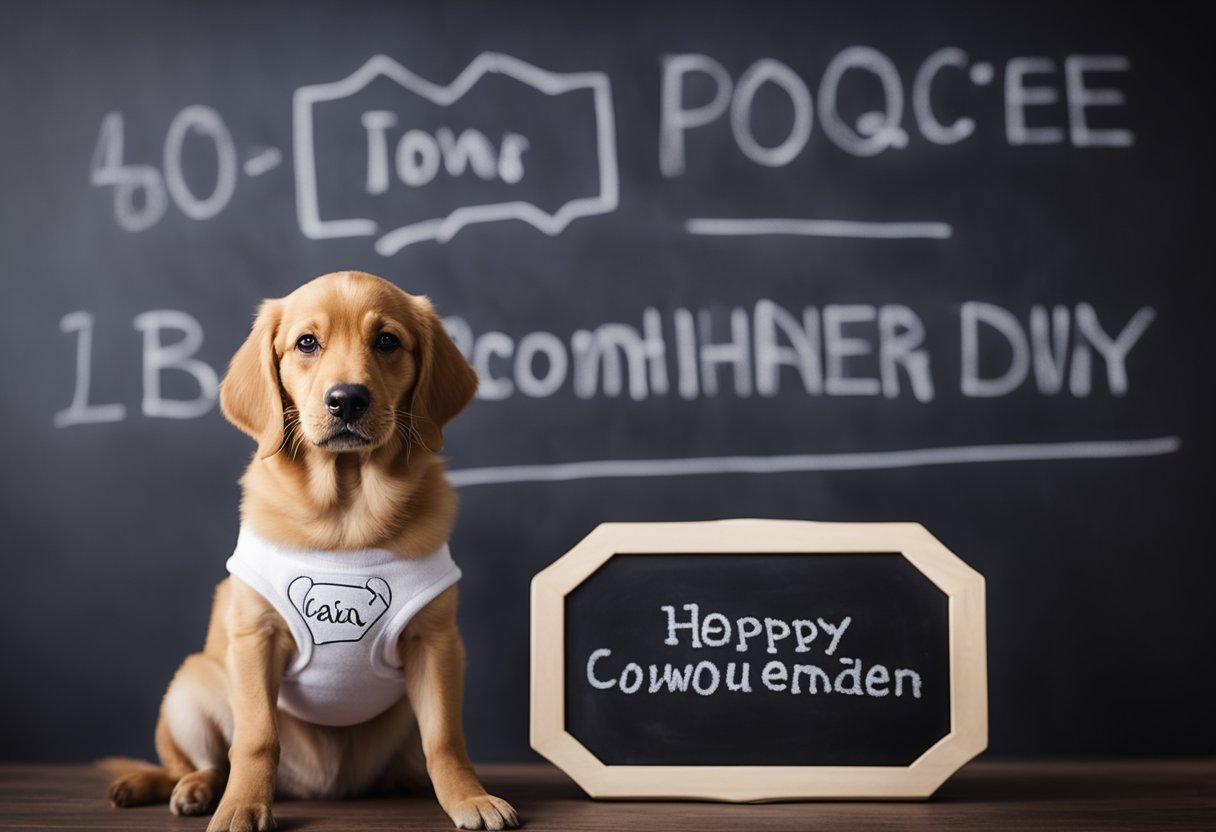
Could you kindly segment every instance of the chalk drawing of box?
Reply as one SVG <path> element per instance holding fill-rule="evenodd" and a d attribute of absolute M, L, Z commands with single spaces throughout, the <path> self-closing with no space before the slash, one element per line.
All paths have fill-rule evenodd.
<path fill-rule="evenodd" d="M 424 79 L 387 56 L 376 54 L 351 75 L 339 81 L 299 87 L 293 95 L 293 130 L 297 217 L 302 233 L 311 239 L 375 236 L 374 250 L 386 258 L 420 241 L 446 242 L 468 225 L 518 219 L 551 236 L 559 235 L 574 219 L 613 212 L 618 204 L 618 177 L 613 106 L 609 78 L 604 72 L 553 73 L 507 55 L 489 52 L 478 55 L 450 84 L 443 85 Z M 353 97 L 384 77 L 428 105 L 451 108 L 487 78 L 510 78 L 527 88 L 554 97 L 581 90 L 589 90 L 593 132 L 596 194 L 572 196 L 550 212 L 536 205 L 536 201 L 512 198 L 458 206 L 443 214 L 400 224 L 364 217 L 322 217 L 322 194 L 318 184 L 317 105 Z M 364 153 L 362 147 L 347 147 L 343 153 Z M 550 177 L 555 182 L 565 177 Z"/>

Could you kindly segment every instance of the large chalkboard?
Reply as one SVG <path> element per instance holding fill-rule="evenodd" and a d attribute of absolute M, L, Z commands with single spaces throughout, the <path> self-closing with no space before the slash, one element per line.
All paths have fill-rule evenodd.
<path fill-rule="evenodd" d="M 182 654 L 201 645 L 211 594 L 237 536 L 237 478 L 253 448 L 214 408 L 215 380 L 245 335 L 257 302 L 334 268 L 366 269 L 432 298 L 483 377 L 480 397 L 449 429 L 445 451 L 463 503 L 451 550 L 464 570 L 461 622 L 470 657 L 465 724 L 475 758 L 527 756 L 527 580 L 601 521 L 757 516 L 923 522 L 989 579 L 993 752 L 1028 754 L 1213 752 L 1212 664 L 1195 660 L 1216 635 L 1208 601 L 1216 576 L 1204 530 L 1212 496 L 1211 271 L 1211 50 L 1186 9 L 1154 4 L 895 3 L 717 4 L 129 3 L 62 2 L 0 8 L 0 379 L 8 404 L 0 501 L 4 531 L 6 664 L 21 681 L 0 686 L 0 757 L 75 760 L 110 753 L 149 755 L 156 703 Z M 1159 670 L 1184 667 L 1189 675 L 1163 685 Z"/>

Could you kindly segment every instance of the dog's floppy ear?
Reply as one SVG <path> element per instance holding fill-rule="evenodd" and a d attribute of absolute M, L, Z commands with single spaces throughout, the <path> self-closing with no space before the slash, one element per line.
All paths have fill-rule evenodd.
<path fill-rule="evenodd" d="M 276 300 L 267 300 L 262 303 L 249 336 L 233 357 L 219 390 L 221 411 L 229 421 L 258 442 L 257 455 L 263 458 L 273 456 L 282 446 L 284 439 L 284 416 L 276 357 L 273 343 L 282 317 L 281 303 Z"/>
<path fill-rule="evenodd" d="M 413 304 L 419 324 L 418 375 L 412 393 L 411 410 L 414 426 L 427 449 L 437 454 L 443 447 L 442 427 L 465 408 L 475 394 L 478 384 L 477 374 L 450 337 L 426 297 L 413 297 Z"/>

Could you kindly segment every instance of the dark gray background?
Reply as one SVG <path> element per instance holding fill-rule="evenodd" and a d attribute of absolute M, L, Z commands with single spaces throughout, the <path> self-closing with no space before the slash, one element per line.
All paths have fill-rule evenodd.
<path fill-rule="evenodd" d="M 1179 438 L 1177 452 L 1143 458 L 1010 462 L 871 470 L 606 479 L 465 486 L 452 550 L 464 569 L 461 622 L 470 657 L 465 725 L 475 759 L 527 759 L 528 580 L 601 521 L 747 517 L 920 521 L 988 579 L 992 753 L 1065 755 L 1212 753 L 1213 562 L 1208 532 L 1212 500 L 1211 48 L 1186 4 L 850 3 L 796 4 L 49 3 L 0 9 L 0 391 L 4 391 L 2 504 L 4 681 L 0 686 L 0 759 L 68 761 L 115 753 L 149 755 L 157 701 L 182 656 L 201 645 L 211 594 L 237 535 L 237 478 L 253 446 L 215 411 L 187 421 L 142 416 L 141 338 L 131 321 L 147 309 L 183 310 L 202 323 L 206 339 L 197 356 L 220 371 L 245 335 L 255 304 L 334 268 L 360 268 L 384 275 L 483 332 L 572 334 L 611 321 L 641 327 L 643 308 L 661 309 L 670 349 L 672 309 L 707 309 L 720 339 L 730 310 L 767 297 L 792 310 L 837 303 L 905 303 L 924 319 L 937 394 L 932 402 L 880 397 L 807 396 L 787 368 L 777 398 L 735 396 L 725 371 L 719 396 L 576 397 L 568 383 L 549 399 L 477 400 L 447 433 L 451 470 L 595 460 L 850 453 L 996 444 Z M 483 51 L 500 51 L 554 72 L 603 71 L 611 80 L 621 188 L 619 209 L 548 236 L 518 220 L 486 224 L 382 258 L 366 238 L 307 240 L 295 220 L 291 96 L 297 87 L 340 80 L 380 52 L 425 78 L 446 84 Z M 933 102 L 943 119 L 973 116 L 977 134 L 953 148 L 928 143 L 905 108 L 909 147 L 863 160 L 829 142 L 817 113 L 808 148 L 786 168 L 761 168 L 739 153 L 726 119 L 688 135 L 688 172 L 664 179 L 657 164 L 662 56 L 692 51 L 713 56 L 736 79 L 760 57 L 787 63 L 816 95 L 826 64 L 845 47 L 864 44 L 884 52 L 899 69 L 906 97 L 919 64 L 936 49 L 954 45 L 997 69 L 988 88 L 944 72 Z M 1025 322 L 1031 305 L 1091 303 L 1111 330 L 1148 305 L 1158 316 L 1128 357 L 1129 394 L 1112 397 L 1099 358 L 1091 396 L 1041 395 L 1032 383 L 999 399 L 969 399 L 959 393 L 959 309 L 967 300 L 1001 304 Z M 165 134 L 176 113 L 195 103 L 214 108 L 232 133 L 241 162 L 261 147 L 280 148 L 284 164 L 257 178 L 240 174 L 232 200 L 214 219 L 191 220 L 173 205 L 152 229 L 128 233 L 115 223 L 112 188 L 90 186 L 89 169 L 105 114 L 124 114 L 126 162 L 161 167 Z M 1124 91 L 1126 106 L 1092 114 L 1096 125 L 1134 130 L 1134 148 L 1011 147 L 1005 139 L 1002 94 L 1006 61 L 1017 56 L 1051 57 L 1057 73 L 1031 79 L 1062 88 L 1062 61 L 1072 54 L 1126 54 L 1132 71 L 1091 78 Z M 586 187 L 590 115 L 583 109 L 502 84 L 452 110 L 453 125 L 530 132 L 538 150 L 522 188 L 545 208 Z M 684 220 L 697 216 L 949 221 L 951 239 L 891 241 L 797 237 L 715 238 L 686 234 Z M 77 339 L 59 320 L 77 310 L 95 316 L 92 401 L 125 404 L 124 421 L 56 429 L 52 418 L 72 400 Z M 508 191 L 465 178 L 417 196 L 396 185 L 382 213 L 391 217 Z M 323 184 L 341 210 L 366 161 L 357 129 L 325 157 Z M 756 98 L 756 135 L 774 143 L 788 127 L 789 107 L 770 86 Z M 410 97 L 369 90 L 370 102 L 431 128 L 442 120 Z M 202 194 L 215 171 L 206 141 L 186 140 L 187 179 Z M 878 105 L 872 81 L 857 77 L 841 98 L 850 120 Z M 198 389 L 182 372 L 164 373 L 165 395 L 189 399 Z M 1067 124 L 1063 103 L 1034 110 L 1035 124 Z M 875 375 L 873 356 L 849 364 L 854 375 Z M 1008 357 L 991 346 L 989 375 Z"/>

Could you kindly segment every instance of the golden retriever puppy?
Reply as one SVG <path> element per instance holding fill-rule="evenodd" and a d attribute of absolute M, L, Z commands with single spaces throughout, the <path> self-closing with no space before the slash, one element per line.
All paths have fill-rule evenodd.
<path fill-rule="evenodd" d="M 468 760 L 460 722 L 464 656 L 456 625 L 458 570 L 446 548 L 457 504 L 440 459 L 443 426 L 469 403 L 477 386 L 476 374 L 447 335 L 428 301 L 364 272 L 337 272 L 317 278 L 284 298 L 263 302 L 248 339 L 235 355 L 219 390 L 222 413 L 259 445 L 242 479 L 241 531 L 226 580 L 218 586 L 203 652 L 187 657 L 164 696 L 155 735 L 161 766 L 118 760 L 109 796 L 116 807 L 168 800 L 174 814 L 197 815 L 214 811 L 208 831 L 271 830 L 273 797 L 335 798 L 405 785 L 425 766 L 439 803 L 460 829 L 497 829 L 519 825 L 510 804 L 485 792 Z"/>

